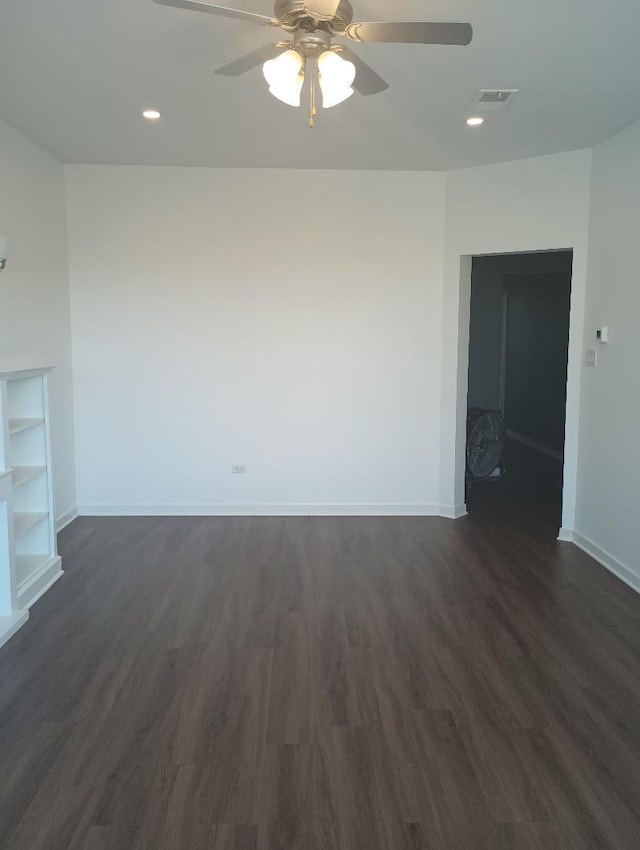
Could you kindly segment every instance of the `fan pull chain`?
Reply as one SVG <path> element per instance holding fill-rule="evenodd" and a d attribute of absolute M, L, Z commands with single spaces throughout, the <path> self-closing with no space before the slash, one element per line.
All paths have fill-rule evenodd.
<path fill-rule="evenodd" d="M 315 126 L 315 118 L 317 114 L 316 103 L 316 76 L 313 72 L 311 79 L 311 99 L 310 116 L 309 127 L 312 128 Z"/>

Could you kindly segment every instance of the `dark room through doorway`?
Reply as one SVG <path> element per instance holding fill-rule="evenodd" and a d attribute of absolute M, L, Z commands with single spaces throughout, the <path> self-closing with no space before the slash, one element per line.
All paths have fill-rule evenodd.
<path fill-rule="evenodd" d="M 474 257 L 472 265 L 468 387 L 467 460 L 467 507 L 470 514 L 506 517 L 515 512 L 532 522 L 544 524 L 550 534 L 556 534 L 562 523 L 562 500 L 572 265 L 572 251 L 545 252 Z"/>

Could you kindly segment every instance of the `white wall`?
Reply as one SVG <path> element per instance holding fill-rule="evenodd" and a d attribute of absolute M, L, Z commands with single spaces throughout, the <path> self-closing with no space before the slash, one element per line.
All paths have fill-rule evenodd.
<path fill-rule="evenodd" d="M 574 252 L 572 304 L 572 333 L 570 338 L 563 526 L 573 530 L 575 517 L 579 408 L 586 282 L 591 151 L 569 153 L 451 172 L 448 176 L 447 208 L 442 328 L 443 332 L 441 426 L 441 502 L 454 517 L 464 512 L 464 461 L 471 255 L 571 248 Z"/>
<path fill-rule="evenodd" d="M 304 511 L 429 512 L 438 511 L 442 286 L 446 176 L 435 174 L 322 172 L 71 166 L 67 170 L 68 216 L 72 302 L 79 504 L 84 512 Z M 234 463 L 248 465 L 248 476 L 230 475 Z"/>
<path fill-rule="evenodd" d="M 572 537 L 619 571 L 638 562 L 632 498 L 638 472 L 633 455 L 638 416 L 638 393 L 632 392 L 638 353 L 630 323 L 639 314 L 630 253 L 639 204 L 630 175 L 639 173 L 637 125 L 595 150 L 587 332 L 600 323 L 612 324 L 614 338 L 595 370 L 583 370 L 585 316 L 592 152 L 585 151 L 454 172 L 449 175 L 72 166 L 67 168 L 68 220 L 71 272 L 79 501 L 84 512 L 433 512 L 455 515 L 463 511 L 464 438 L 471 255 L 572 248 L 574 252 L 563 536 Z M 231 463 L 247 463 L 248 476 L 231 476 Z M 579 467 L 578 446 L 581 387 L 583 394 Z"/>
<path fill-rule="evenodd" d="M 640 377 L 640 335 L 637 328 L 640 315 L 640 283 L 638 269 L 638 240 L 640 232 L 640 126 L 639 122 L 594 149 L 586 330 L 589 347 L 598 349 L 599 361 L 596 369 L 585 369 L 583 374 L 576 541 L 640 590 L 640 546 L 638 534 L 638 489 L 640 478 Z M 612 340 L 607 346 L 595 343 L 596 327 L 611 325 Z"/>
<path fill-rule="evenodd" d="M 0 273 L 0 359 L 34 362 L 41 361 L 57 365 L 50 378 L 50 399 L 56 511 L 58 518 L 67 514 L 75 508 L 75 475 L 69 298 L 65 220 L 64 173 L 62 165 L 4 123 L 0 121 L 0 236 L 9 239 L 9 257 L 6 269 Z"/>
<path fill-rule="evenodd" d="M 71 258 L 79 500 L 85 510 L 245 510 L 427 512 L 440 509 L 454 516 L 462 510 L 470 255 L 574 248 L 564 531 L 636 587 L 640 587 L 640 559 L 635 528 L 637 509 L 638 337 L 634 323 L 640 311 L 634 250 L 640 216 L 640 123 L 594 149 L 586 151 L 435 175 L 427 174 L 67 167 L 69 243 Z M 0 235 L 10 239 L 9 265 L 0 275 L 0 355 L 23 354 L 58 364 L 50 379 L 57 515 L 75 508 L 73 409 L 63 167 L 0 121 Z M 597 370 L 582 369 L 583 355 L 600 323 L 612 326 L 612 343 L 602 348 Z M 247 463 L 248 476 L 230 476 L 231 463 Z M 578 410 L 581 418 L 578 465 Z"/>

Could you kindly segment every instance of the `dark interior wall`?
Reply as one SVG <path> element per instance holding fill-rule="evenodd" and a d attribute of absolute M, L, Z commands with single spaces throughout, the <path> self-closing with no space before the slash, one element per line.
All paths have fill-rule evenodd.
<path fill-rule="evenodd" d="M 503 328 L 503 293 L 507 292 L 507 300 L 504 383 L 506 424 L 510 430 L 554 450 L 561 451 L 564 443 L 567 360 L 572 260 L 572 253 L 568 251 L 483 257 L 473 259 L 469 359 L 469 407 L 499 408 L 501 392 L 501 360 Z"/>
<path fill-rule="evenodd" d="M 567 367 L 571 286 L 571 277 L 566 274 L 522 275 L 505 275 L 504 284 L 507 295 L 505 408 L 505 420 L 508 428 L 544 446 L 561 451 L 564 445 Z"/>
<path fill-rule="evenodd" d="M 503 275 L 496 272 L 476 272 L 474 269 L 471 296 L 471 314 L 473 318 L 470 324 L 469 353 L 469 385 L 468 406 L 489 409 L 500 409 L 501 383 L 502 313 L 503 285 Z"/>

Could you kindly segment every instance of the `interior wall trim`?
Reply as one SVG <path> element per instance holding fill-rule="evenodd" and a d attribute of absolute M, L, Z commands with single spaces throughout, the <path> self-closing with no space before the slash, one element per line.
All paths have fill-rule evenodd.
<path fill-rule="evenodd" d="M 413 503 L 404 504 L 384 503 L 307 504 L 295 503 L 288 504 L 267 503 L 259 504 L 83 504 L 78 507 L 79 516 L 424 516 L 428 517 L 440 515 L 440 506 L 427 504 Z"/>
<path fill-rule="evenodd" d="M 572 538 L 571 542 L 607 569 L 635 591 L 640 593 L 640 575 L 588 538 L 578 532 L 573 532 Z"/>
<path fill-rule="evenodd" d="M 78 508 L 79 507 L 75 506 L 69 510 L 56 518 L 56 533 L 60 532 L 74 520 L 79 517 L 79 513 Z"/>
<path fill-rule="evenodd" d="M 15 610 L 10 615 L 0 617 L 0 648 L 26 623 L 29 618 L 29 614 L 28 610 Z"/>
<path fill-rule="evenodd" d="M 438 515 L 444 518 L 457 520 L 467 516 L 467 511 L 466 504 L 459 505 L 440 505 Z"/>

